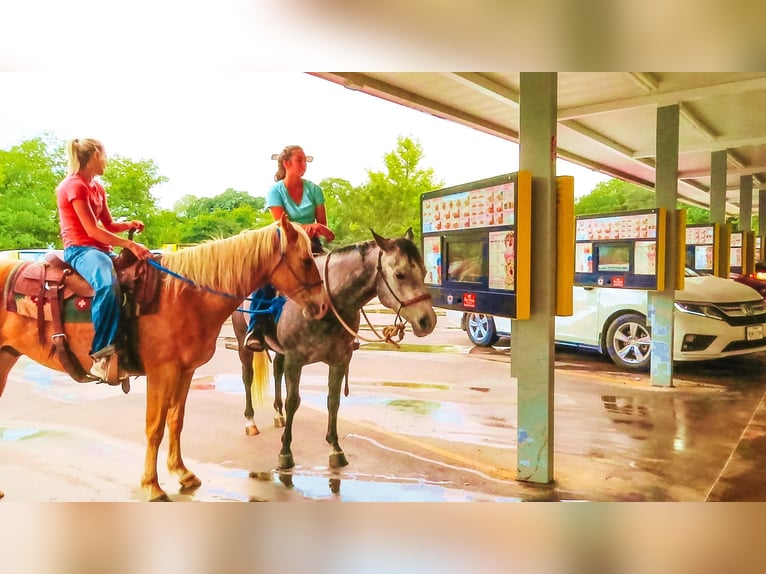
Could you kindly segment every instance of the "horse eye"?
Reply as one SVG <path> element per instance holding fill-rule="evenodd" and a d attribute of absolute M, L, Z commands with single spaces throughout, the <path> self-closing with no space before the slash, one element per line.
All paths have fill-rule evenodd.
<path fill-rule="evenodd" d="M 397 271 L 395 274 L 395 278 L 398 280 L 403 280 L 405 277 L 404 273 Z"/>

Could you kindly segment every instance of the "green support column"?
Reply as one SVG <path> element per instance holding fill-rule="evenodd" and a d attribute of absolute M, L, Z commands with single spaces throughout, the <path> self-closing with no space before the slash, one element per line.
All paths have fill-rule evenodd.
<path fill-rule="evenodd" d="M 650 292 L 648 299 L 648 321 L 651 328 L 652 343 L 650 383 L 654 386 L 673 387 L 673 318 L 676 283 L 676 269 L 679 255 L 675 240 L 677 227 L 675 211 L 677 202 L 679 133 L 679 105 L 672 105 L 658 108 L 657 113 L 656 175 L 655 190 L 657 207 L 666 209 L 667 214 L 666 227 L 664 290 Z"/>
<path fill-rule="evenodd" d="M 719 150 L 711 153 L 711 173 L 710 204 L 709 217 L 710 223 L 725 223 L 726 217 L 725 213 L 726 191 L 727 165 L 727 150 Z"/>
<path fill-rule="evenodd" d="M 751 175 L 749 175 L 740 177 L 740 216 L 739 231 L 752 231 L 752 221 L 753 179 Z"/>
<path fill-rule="evenodd" d="M 556 192 L 555 169 L 557 93 L 557 73 L 520 73 L 520 169 L 532 173 L 531 292 L 531 318 L 512 322 L 511 373 L 518 381 L 517 480 L 546 484 L 553 481 L 554 426 L 553 413 L 554 383 L 554 327 L 556 280 L 550 269 L 555 268 L 556 252 Z"/>

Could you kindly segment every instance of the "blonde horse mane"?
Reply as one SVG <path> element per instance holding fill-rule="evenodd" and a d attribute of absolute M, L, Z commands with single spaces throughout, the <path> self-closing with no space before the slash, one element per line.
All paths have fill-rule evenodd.
<path fill-rule="evenodd" d="M 254 268 L 266 272 L 270 266 L 276 265 L 281 246 L 275 239 L 275 231 L 279 224 L 274 223 L 263 228 L 243 231 L 237 235 L 224 239 L 207 241 L 201 244 L 162 255 L 162 266 L 200 286 L 231 294 L 243 299 L 249 294 L 248 286 L 252 285 L 251 279 Z M 169 276 L 165 281 L 165 288 L 175 292 L 190 285 L 186 282 Z M 300 226 L 294 225 L 299 234 L 299 243 L 307 252 L 311 249 L 308 237 Z M 282 235 L 281 242 L 286 241 Z"/>

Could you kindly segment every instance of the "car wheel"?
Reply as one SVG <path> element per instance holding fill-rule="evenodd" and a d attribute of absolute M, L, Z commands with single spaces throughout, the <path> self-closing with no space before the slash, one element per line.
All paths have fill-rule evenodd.
<path fill-rule="evenodd" d="M 609 325 L 606 336 L 606 350 L 611 360 L 618 366 L 629 370 L 640 371 L 646 371 L 650 368 L 651 338 L 646 325 L 646 320 L 643 316 L 631 313 L 619 316 Z"/>
<path fill-rule="evenodd" d="M 466 319 L 466 330 L 469 338 L 474 345 L 481 346 L 490 346 L 494 344 L 499 340 L 499 336 L 497 335 L 494 321 L 492 317 L 488 315 L 476 313 L 469 313 Z"/>

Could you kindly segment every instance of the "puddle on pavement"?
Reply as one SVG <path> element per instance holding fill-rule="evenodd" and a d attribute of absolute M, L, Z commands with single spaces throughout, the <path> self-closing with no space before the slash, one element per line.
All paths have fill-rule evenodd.
<path fill-rule="evenodd" d="M 400 411 L 421 415 L 426 415 L 433 416 L 438 411 L 441 406 L 439 402 L 432 401 L 410 400 L 400 399 L 395 400 L 389 400 L 386 404 Z"/>
<path fill-rule="evenodd" d="M 52 433 L 48 432 L 44 432 L 39 429 L 35 429 L 15 428 L 11 429 L 7 428 L 0 428 L 0 441 L 17 441 L 37 437 L 41 437 L 47 434 L 49 437 Z"/>
<path fill-rule="evenodd" d="M 306 474 L 294 471 L 288 472 L 275 471 L 270 473 L 260 472 L 250 473 L 250 477 L 258 481 L 270 483 L 295 492 L 307 499 L 352 502 L 474 502 L 478 501 L 519 502 L 521 499 L 488 495 L 477 492 L 469 492 L 419 480 L 367 480 L 330 474 Z M 268 501 L 255 496 L 250 501 Z"/>
<path fill-rule="evenodd" d="M 465 353 L 466 348 L 452 345 L 424 345 L 404 343 L 398 343 L 399 347 L 398 349 L 387 343 L 381 342 L 374 342 L 372 343 L 365 343 L 360 346 L 360 350 L 381 351 L 415 352 L 426 353 Z"/>
<path fill-rule="evenodd" d="M 403 388 L 420 389 L 451 390 L 449 385 L 430 383 L 395 382 L 390 382 L 386 381 L 384 382 L 374 382 L 373 385 L 377 385 L 394 387 Z"/>

